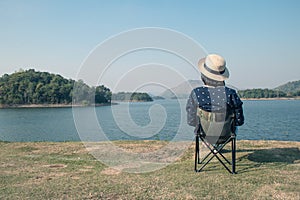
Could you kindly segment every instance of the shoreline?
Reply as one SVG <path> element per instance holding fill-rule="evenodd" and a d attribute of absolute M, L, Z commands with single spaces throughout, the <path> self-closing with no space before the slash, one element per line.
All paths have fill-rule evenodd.
<path fill-rule="evenodd" d="M 88 144 L 99 143 L 108 143 L 106 142 L 113 143 L 117 143 L 121 142 L 128 143 L 132 143 L 137 144 L 135 143 L 140 143 L 147 142 L 145 143 L 158 142 L 168 142 L 166 143 L 173 142 L 173 143 L 180 142 L 188 142 L 193 143 L 194 141 L 187 140 L 179 141 L 172 141 L 160 140 L 154 139 L 156 140 L 152 140 L 148 139 L 150 140 L 117 140 L 99 141 L 84 141 L 80 140 L 76 141 L 75 140 L 57 141 L 12 141 L 0 140 L 0 143 L 59 143 L 57 144 L 64 143 L 84 143 Z M 282 143 L 296 143 L 300 145 L 300 141 L 292 140 L 264 140 L 262 139 L 258 140 L 244 139 L 240 139 L 242 140 L 237 140 L 237 142 L 248 142 L 253 143 L 258 142 L 258 143 L 262 142 L 269 143 L 277 143 L 275 142 Z"/>
<path fill-rule="evenodd" d="M 0 109 L 11 108 L 64 108 L 81 107 L 89 107 L 93 106 L 97 107 L 106 106 L 117 105 L 116 101 L 111 103 L 107 103 L 95 104 L 88 105 L 76 104 L 28 104 L 16 105 L 18 104 L 12 105 L 0 105 Z"/>
<path fill-rule="evenodd" d="M 260 100 L 264 101 L 269 100 L 300 100 L 300 97 L 277 97 L 275 98 L 241 98 L 241 100 L 249 100 L 251 101 L 256 100 Z"/>
<path fill-rule="evenodd" d="M 151 101 L 113 101 L 110 103 L 92 104 L 88 105 L 76 104 L 22 104 L 6 105 L 0 104 L 0 109 L 11 108 L 63 108 L 82 107 L 89 107 L 93 106 L 97 107 L 106 106 L 118 105 L 120 103 L 126 103 L 131 102 L 135 103 L 146 102 L 153 102 Z M 277 100 L 300 100 L 300 97 L 278 97 L 274 98 L 241 98 L 242 101 L 246 100 L 253 101 L 258 100 L 258 101 Z M 163 100 L 167 100 L 169 99 L 165 99 Z"/>

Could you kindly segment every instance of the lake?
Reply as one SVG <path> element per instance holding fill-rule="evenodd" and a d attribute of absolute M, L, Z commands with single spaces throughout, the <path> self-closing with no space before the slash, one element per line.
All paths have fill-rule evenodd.
<path fill-rule="evenodd" d="M 40 108 L 18 108 L 0 109 L 0 140 L 5 141 L 79 141 L 131 140 L 157 139 L 160 140 L 194 140 L 193 128 L 186 125 L 185 100 L 158 100 L 153 102 L 121 103 L 113 106 L 74 108 Z M 244 102 L 245 124 L 238 131 L 238 140 L 271 140 L 300 141 L 300 100 L 270 100 L 258 101 L 253 100 Z"/>

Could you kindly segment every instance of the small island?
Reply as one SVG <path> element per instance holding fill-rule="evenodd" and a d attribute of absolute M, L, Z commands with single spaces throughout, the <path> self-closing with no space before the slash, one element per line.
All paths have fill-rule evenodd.
<path fill-rule="evenodd" d="M 113 101 L 117 101 L 134 102 L 149 102 L 153 101 L 153 99 L 149 94 L 141 92 L 117 92 L 119 93 L 112 94 L 111 100 Z"/>

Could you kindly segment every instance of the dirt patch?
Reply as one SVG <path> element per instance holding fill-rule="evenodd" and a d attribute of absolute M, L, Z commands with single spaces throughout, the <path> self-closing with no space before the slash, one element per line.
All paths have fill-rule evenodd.
<path fill-rule="evenodd" d="M 65 168 L 68 166 L 64 164 L 51 164 L 49 165 L 44 165 L 44 167 L 51 168 Z"/>
<path fill-rule="evenodd" d="M 93 166 L 86 166 L 83 168 L 89 169 L 93 169 L 95 167 Z"/>
<path fill-rule="evenodd" d="M 89 169 L 79 169 L 80 172 L 91 172 L 93 170 Z"/>
<path fill-rule="evenodd" d="M 101 174 L 110 175 L 117 175 L 121 173 L 121 171 L 113 168 L 108 167 L 110 168 L 107 168 L 101 171 Z"/>
<path fill-rule="evenodd" d="M 155 151 L 163 147 L 165 145 L 161 144 L 116 144 L 126 152 L 139 153 L 146 153 Z"/>

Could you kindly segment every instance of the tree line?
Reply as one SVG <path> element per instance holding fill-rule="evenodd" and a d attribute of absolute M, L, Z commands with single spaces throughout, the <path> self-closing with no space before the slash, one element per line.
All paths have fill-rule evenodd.
<path fill-rule="evenodd" d="M 242 90 L 238 91 L 239 96 L 242 98 L 273 98 L 290 97 L 295 97 L 300 96 L 300 89 L 299 91 L 291 92 L 287 93 L 282 91 L 277 90 L 265 89 L 245 89 L 247 90 Z"/>
<path fill-rule="evenodd" d="M 0 104 L 5 105 L 32 104 L 69 104 L 73 103 L 78 104 L 88 104 L 97 103 L 95 104 L 108 103 L 111 101 L 111 93 L 110 89 L 102 85 L 94 87 L 90 87 L 81 80 L 77 81 L 71 79 L 67 79 L 57 74 L 53 74 L 46 72 L 38 72 L 33 69 L 25 70 L 21 70 L 10 75 L 4 74 L 0 79 Z"/>

